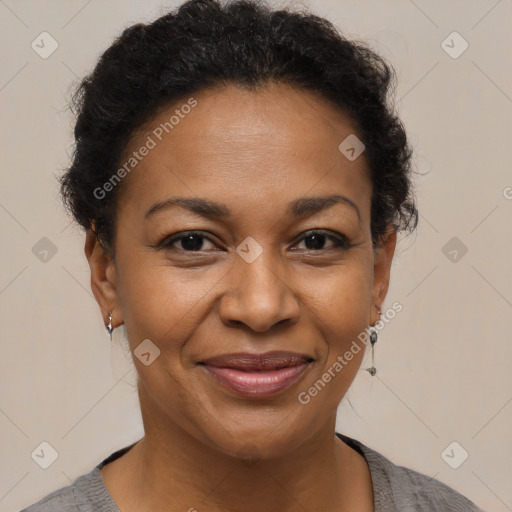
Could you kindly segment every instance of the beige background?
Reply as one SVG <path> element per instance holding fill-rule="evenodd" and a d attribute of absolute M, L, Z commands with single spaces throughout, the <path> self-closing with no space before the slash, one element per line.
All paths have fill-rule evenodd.
<path fill-rule="evenodd" d="M 417 234 L 401 242 L 392 271 L 392 284 L 384 309 L 399 300 L 404 310 L 381 332 L 376 349 L 377 377 L 361 372 L 340 407 L 337 430 L 358 439 L 399 463 L 441 480 L 470 498 L 489 512 L 512 511 L 512 402 L 512 271 L 512 173 L 511 169 L 512 79 L 510 68 L 512 6 L 511 1 L 311 0 L 303 5 L 326 17 L 352 37 L 368 41 L 392 61 L 400 77 L 396 95 L 403 120 L 416 151 L 417 195 L 421 216 Z M 140 438 L 142 425 L 132 377 L 121 350 L 122 332 L 116 332 L 113 352 L 89 286 L 89 270 L 83 252 L 83 235 L 70 224 L 58 201 L 56 176 L 70 162 L 72 118 L 65 108 L 72 83 L 87 72 L 121 29 L 133 22 L 152 19 L 180 2 L 75 0 L 0 0 L 0 45 L 1 167 L 0 216 L 3 248 L 0 275 L 1 353 L 0 362 L 0 511 L 15 512 L 88 471 L 110 453 Z M 58 459 L 46 470 L 37 466 L 30 454 L 45 440 L 58 451 Z M 42 31 L 48 31 L 60 46 L 48 59 L 42 59 L 30 46 Z M 450 468 L 440 454 L 455 440 L 470 454 L 458 469 Z M 455 60 L 442 49 L 441 42 L 456 30 L 470 46 Z M 31 250 L 43 236 L 52 241 L 58 251 L 44 263 Z M 469 249 L 454 262 L 444 245 L 454 236 Z"/>

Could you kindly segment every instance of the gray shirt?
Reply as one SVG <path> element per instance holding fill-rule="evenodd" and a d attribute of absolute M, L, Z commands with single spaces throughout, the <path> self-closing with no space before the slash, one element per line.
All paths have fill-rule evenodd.
<path fill-rule="evenodd" d="M 369 448 L 358 441 L 338 433 L 339 438 L 362 455 L 367 461 L 371 474 L 374 496 L 375 512 L 484 512 L 480 508 L 456 491 L 439 481 L 405 467 L 396 465 L 379 453 Z M 71 484 L 53 492 L 20 512 L 121 512 L 104 484 L 100 470 L 105 465 L 121 456 L 137 443 L 134 443 L 111 454 L 88 473 L 80 476 Z"/>

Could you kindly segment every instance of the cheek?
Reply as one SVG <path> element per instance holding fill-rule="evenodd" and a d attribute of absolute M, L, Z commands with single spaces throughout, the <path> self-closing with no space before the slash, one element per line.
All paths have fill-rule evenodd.
<path fill-rule="evenodd" d="M 190 269 L 172 267 L 146 253 L 123 258 L 121 254 L 133 255 L 133 251 L 119 251 L 118 270 L 118 295 L 127 332 L 135 342 L 148 338 L 162 345 L 170 339 L 174 340 L 174 348 L 179 348 L 191 331 L 204 320 L 208 305 L 219 291 L 215 289 L 226 272 L 226 268 Z M 338 266 L 326 268 L 320 274 L 317 268 L 295 278 L 294 288 L 298 299 L 304 303 L 305 311 L 310 310 L 313 314 L 309 321 L 316 323 L 324 330 L 325 339 L 335 345 L 353 335 L 356 335 L 368 325 L 371 301 L 372 268 L 370 259 L 360 253 Z"/>
<path fill-rule="evenodd" d="M 327 330 L 326 338 L 345 339 L 348 335 L 352 335 L 367 326 L 370 319 L 370 311 L 372 295 L 372 270 L 371 263 L 365 259 L 358 260 L 354 259 L 341 267 L 331 267 L 325 277 L 315 282 L 315 286 L 308 285 L 308 298 L 306 303 L 314 306 L 319 319 Z"/>
<path fill-rule="evenodd" d="M 318 295 L 319 305 L 322 309 L 318 309 L 317 313 L 321 322 L 321 328 L 327 345 L 323 360 L 323 367 L 324 371 L 328 370 L 337 375 L 336 381 L 340 390 L 348 388 L 360 365 L 365 351 L 365 345 L 361 340 L 361 335 L 369 326 L 371 310 L 372 288 L 372 267 L 368 262 L 354 265 L 339 272 L 334 272 L 331 278 Z"/>
<path fill-rule="evenodd" d="M 150 339 L 163 350 L 177 353 L 193 330 L 203 319 L 204 305 L 208 304 L 208 293 L 214 293 L 215 285 L 221 277 L 218 270 L 209 271 L 174 268 L 169 265 L 163 264 L 161 258 L 157 264 L 151 254 L 141 254 L 139 258 L 121 259 L 118 263 L 118 296 L 129 341 L 133 350 L 143 339 Z"/>
<path fill-rule="evenodd" d="M 363 258 L 359 260 L 354 260 L 340 268 L 330 269 L 330 278 L 320 281 L 320 286 L 314 288 L 315 292 L 314 297 L 310 296 L 310 304 L 315 304 L 315 322 L 321 332 L 322 343 L 318 346 L 320 350 L 318 364 L 315 370 L 300 389 L 297 398 L 300 404 L 305 404 L 305 410 L 314 423 L 314 428 L 319 428 L 324 420 L 336 410 L 355 378 L 361 366 L 366 346 L 358 337 L 368 327 L 370 318 L 372 273 L 371 258 Z"/>

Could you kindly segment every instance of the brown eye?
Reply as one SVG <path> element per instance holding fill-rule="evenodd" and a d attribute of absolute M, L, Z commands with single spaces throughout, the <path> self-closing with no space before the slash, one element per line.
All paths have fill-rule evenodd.
<path fill-rule="evenodd" d="M 188 252 L 203 252 L 204 244 L 204 240 L 206 240 L 213 244 L 210 239 L 200 232 L 183 232 L 166 239 L 162 243 L 161 248 L 182 250 Z"/>
<path fill-rule="evenodd" d="M 322 250 L 326 250 L 334 248 L 338 248 L 347 249 L 351 247 L 351 245 L 345 236 L 337 234 L 336 235 L 321 231 L 314 230 L 307 233 L 300 241 L 300 243 L 305 242 L 306 249 L 314 252 Z M 327 240 L 331 240 L 334 245 L 330 247 L 324 247 Z"/>

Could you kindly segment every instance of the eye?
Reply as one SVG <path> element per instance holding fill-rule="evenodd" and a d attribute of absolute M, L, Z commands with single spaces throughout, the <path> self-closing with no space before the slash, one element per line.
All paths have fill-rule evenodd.
<path fill-rule="evenodd" d="M 313 230 L 308 232 L 300 239 L 299 243 L 305 242 L 306 250 L 317 252 L 321 250 L 328 250 L 333 248 L 332 246 L 327 248 L 323 247 L 327 239 L 332 240 L 334 248 L 349 249 L 351 245 L 347 238 L 340 234 L 335 235 L 330 232 L 327 232 L 319 230 Z"/>
<path fill-rule="evenodd" d="M 188 231 L 175 234 L 163 240 L 157 247 L 165 249 L 174 249 L 188 252 L 207 252 L 208 249 L 205 251 L 205 240 L 215 248 L 215 244 L 206 235 L 201 232 L 195 231 Z M 327 232 L 320 230 L 312 230 L 303 235 L 299 240 L 299 244 L 303 242 L 306 244 L 305 250 L 313 252 L 319 252 L 319 251 L 339 248 L 344 249 L 349 249 L 351 245 L 347 238 L 340 234 L 333 235 L 333 232 Z M 331 247 L 324 247 L 327 240 L 331 240 Z"/>
<path fill-rule="evenodd" d="M 194 231 L 182 232 L 165 239 L 159 246 L 167 249 L 176 249 L 188 252 L 205 252 L 200 250 L 204 247 L 204 240 L 206 240 L 213 245 L 213 243 L 210 239 L 200 232 Z M 174 246 L 176 245 L 181 245 L 181 247 Z"/>

